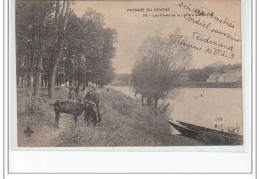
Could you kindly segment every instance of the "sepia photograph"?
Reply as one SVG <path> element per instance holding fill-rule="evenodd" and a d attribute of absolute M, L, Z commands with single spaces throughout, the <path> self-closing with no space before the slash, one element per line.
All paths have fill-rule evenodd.
<path fill-rule="evenodd" d="M 241 0 L 212 0 L 130 1 L 74 1 L 62 0 L 54 1 L 34 0 L 15 0 L 16 83 L 17 99 L 17 147 L 153 147 L 176 146 L 241 146 L 245 143 L 243 139 L 243 108 L 241 30 Z"/>

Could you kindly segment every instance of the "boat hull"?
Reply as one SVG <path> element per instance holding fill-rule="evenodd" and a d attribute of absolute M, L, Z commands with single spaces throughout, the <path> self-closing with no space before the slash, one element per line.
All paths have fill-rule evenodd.
<path fill-rule="evenodd" d="M 177 124 L 171 121 L 168 121 L 170 124 L 184 136 L 202 141 L 208 144 L 217 145 L 242 145 L 243 143 L 243 137 L 237 134 L 234 134 L 216 130 L 200 126 L 195 125 L 193 124 L 187 123 L 180 121 L 176 121 L 179 123 Z"/>

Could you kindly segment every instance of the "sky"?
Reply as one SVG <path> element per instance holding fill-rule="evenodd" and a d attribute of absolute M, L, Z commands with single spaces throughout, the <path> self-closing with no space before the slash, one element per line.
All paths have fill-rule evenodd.
<path fill-rule="evenodd" d="M 209 11 L 213 11 L 215 16 L 221 19 L 229 18 L 227 21 L 233 24 L 235 28 L 229 28 L 226 24 L 222 24 L 213 19 L 205 17 L 194 17 L 194 21 L 200 19 L 200 22 L 206 24 L 211 23 L 210 28 L 206 29 L 199 25 L 188 20 L 183 17 L 160 17 L 161 14 L 182 14 L 191 13 L 186 9 L 178 6 L 182 1 L 175 0 L 171 1 L 158 1 L 153 1 L 75 1 L 72 7 L 77 16 L 82 16 L 89 7 L 104 15 L 105 26 L 116 30 L 118 35 L 118 41 L 115 45 L 117 49 L 116 55 L 113 59 L 113 65 L 117 73 L 131 73 L 131 70 L 136 60 L 136 54 L 138 49 L 147 36 L 159 33 L 168 34 L 174 32 L 176 28 L 180 29 L 182 35 L 187 37 L 192 44 L 200 46 L 203 50 L 200 51 L 192 50 L 193 55 L 191 67 L 194 68 L 200 68 L 217 62 L 221 62 L 227 64 L 241 63 L 241 42 L 236 42 L 216 33 L 210 32 L 213 28 L 229 34 L 237 39 L 241 39 L 240 34 L 240 0 L 202 0 L 184 1 L 186 6 L 193 8 L 198 8 L 207 12 Z M 214 49 L 214 45 L 196 40 L 193 34 L 195 31 L 207 38 L 209 37 L 218 43 L 222 43 L 233 47 L 234 59 L 225 58 L 220 55 L 214 55 L 204 52 L 204 49 L 210 48 Z M 149 12 L 130 12 L 126 9 L 133 9 L 142 8 L 146 9 L 148 8 L 153 9 Z M 170 11 L 159 12 L 154 10 L 156 8 L 168 8 Z M 148 17 L 144 17 L 143 14 L 148 14 Z M 156 15 L 159 15 L 159 17 L 152 17 Z"/>

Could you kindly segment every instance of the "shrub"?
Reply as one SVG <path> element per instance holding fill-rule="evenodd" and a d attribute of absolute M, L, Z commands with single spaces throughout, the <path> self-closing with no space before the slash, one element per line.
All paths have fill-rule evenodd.
<path fill-rule="evenodd" d="M 119 98 L 118 96 L 115 100 L 112 101 L 112 107 L 120 112 L 121 114 L 126 115 L 131 115 L 133 111 L 132 106 L 133 108 L 133 100 L 132 102 L 131 98 L 126 97 L 122 95 L 121 94 Z"/>
<path fill-rule="evenodd" d="M 27 114 L 35 113 L 40 114 L 42 115 L 46 113 L 48 105 L 46 100 L 40 96 L 38 95 L 34 96 L 33 94 L 32 96 L 32 91 L 30 88 L 28 91 L 28 95 L 26 96 L 24 96 L 18 99 L 18 113 L 29 113 Z"/>

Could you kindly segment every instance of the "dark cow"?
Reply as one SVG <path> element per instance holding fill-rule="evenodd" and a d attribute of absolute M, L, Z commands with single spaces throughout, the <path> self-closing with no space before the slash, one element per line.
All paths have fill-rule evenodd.
<path fill-rule="evenodd" d="M 86 115 L 91 115 L 87 117 L 90 119 L 91 119 L 95 113 L 94 109 L 92 108 L 96 105 L 92 103 L 85 103 L 83 104 L 78 102 L 66 101 L 62 101 L 58 100 L 52 105 L 54 106 L 55 116 L 55 123 L 56 127 L 59 127 L 59 123 L 60 113 L 64 113 L 72 115 L 74 117 L 75 125 L 76 126 L 77 121 L 77 117 L 81 115 L 83 111 L 89 111 L 84 114 Z M 86 116 L 84 119 L 86 120 Z"/>

